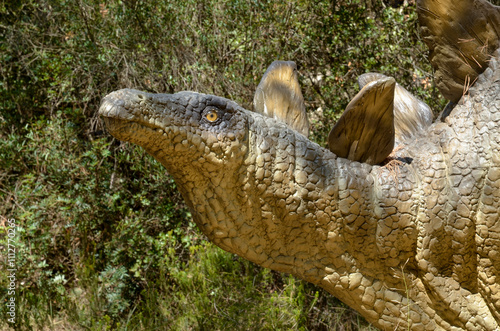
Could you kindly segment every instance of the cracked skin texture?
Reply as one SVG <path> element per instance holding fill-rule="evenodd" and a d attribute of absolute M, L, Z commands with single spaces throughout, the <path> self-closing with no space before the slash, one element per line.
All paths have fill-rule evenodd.
<path fill-rule="evenodd" d="M 198 225 L 211 241 L 225 250 L 237 254 L 262 266 L 291 274 L 318 285 L 361 313 L 367 320 L 383 330 L 405 329 L 420 330 L 499 330 L 500 317 L 500 71 L 498 50 L 494 61 L 446 120 L 430 126 L 422 137 L 403 145 L 396 155 L 407 160 L 394 168 L 367 165 L 338 157 L 282 123 L 244 109 L 232 101 L 219 97 L 191 92 L 172 94 L 151 94 L 128 89 L 113 92 L 104 98 L 100 110 L 110 133 L 118 139 L 140 145 L 164 165 L 175 180 Z"/>

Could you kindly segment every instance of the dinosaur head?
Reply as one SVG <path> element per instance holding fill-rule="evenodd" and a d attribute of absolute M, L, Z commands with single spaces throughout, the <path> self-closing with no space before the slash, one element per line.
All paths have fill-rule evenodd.
<path fill-rule="evenodd" d="M 182 92 L 174 94 L 153 94 L 130 89 L 122 89 L 108 95 L 103 99 L 99 112 L 104 120 L 109 131 L 117 139 L 134 143 L 143 147 L 166 167 L 176 178 L 175 174 L 200 173 L 213 176 L 215 171 L 227 171 L 241 163 L 246 151 L 245 144 L 248 129 L 245 111 L 234 102 L 224 98 L 191 92 Z"/>

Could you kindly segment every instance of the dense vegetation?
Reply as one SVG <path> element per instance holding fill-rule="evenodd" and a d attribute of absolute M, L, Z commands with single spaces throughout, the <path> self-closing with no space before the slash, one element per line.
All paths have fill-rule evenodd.
<path fill-rule="evenodd" d="M 300 65 L 300 81 L 314 132 L 311 138 L 322 145 L 330 128 L 357 91 L 356 77 L 365 72 L 376 71 L 390 75 L 437 110 L 444 105 L 433 86 L 431 69 L 426 59 L 426 50 L 418 36 L 417 19 L 413 1 L 350 0 L 320 1 L 299 0 L 286 2 L 243 0 L 216 1 L 172 0 L 129 0 L 102 2 L 94 0 L 27 0 L 1 2 L 0 7 L 0 218 L 0 240 L 2 263 L 6 263 L 8 220 L 15 219 L 17 306 L 16 327 L 23 330 L 48 328 L 57 329 L 182 330 L 186 329 L 229 330 L 354 330 L 371 327 L 354 312 L 321 289 L 287 275 L 269 271 L 219 249 L 206 241 L 190 219 L 190 214 L 165 169 L 138 147 L 117 141 L 106 133 L 96 114 L 101 98 L 113 90 L 129 87 L 156 92 L 191 90 L 223 96 L 234 100 L 250 109 L 254 90 L 267 66 L 275 59 L 294 60 Z M 6 267 L 0 270 L 1 302 L 8 300 Z M 0 328 L 12 327 L 5 317 L 8 309 L 3 303 L 0 307 Z"/>

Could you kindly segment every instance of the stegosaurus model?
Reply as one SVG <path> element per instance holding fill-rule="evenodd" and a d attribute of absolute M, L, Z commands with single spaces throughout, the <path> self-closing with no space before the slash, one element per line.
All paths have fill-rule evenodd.
<path fill-rule="evenodd" d="M 397 169 L 348 160 L 316 144 L 283 122 L 244 109 L 234 102 L 220 97 L 190 92 L 171 94 L 151 94 L 128 89 L 113 92 L 104 98 L 99 111 L 110 133 L 118 139 L 135 143 L 143 147 L 169 170 L 190 209 L 196 223 L 209 239 L 222 248 L 268 268 L 289 273 L 320 286 L 358 311 L 370 322 L 382 329 L 443 330 L 500 330 L 500 51 L 483 48 L 487 64 L 475 71 L 476 81 L 446 118 L 427 127 L 415 138 L 401 142 L 394 156 L 402 161 Z M 489 33 L 488 45 L 498 44 L 500 25 L 491 25 L 500 8 L 481 1 L 423 1 L 417 2 L 425 37 L 433 46 L 434 61 L 444 46 L 459 41 L 442 39 L 438 26 L 460 25 L 446 20 L 479 20 L 487 28 L 497 33 L 494 41 Z M 476 58 L 475 52 L 446 46 L 447 64 L 460 60 L 461 52 L 467 58 Z M 481 40 L 481 25 L 473 22 L 474 36 Z M 455 16 L 439 14 L 447 2 Z M 446 74 L 455 77 L 450 65 L 440 77 L 446 84 Z M 436 24 L 444 19 L 446 24 Z"/>

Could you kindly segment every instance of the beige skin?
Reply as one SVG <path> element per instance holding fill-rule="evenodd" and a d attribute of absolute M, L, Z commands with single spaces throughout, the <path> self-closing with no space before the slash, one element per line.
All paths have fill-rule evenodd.
<path fill-rule="evenodd" d="M 453 110 L 444 123 L 436 123 L 427 128 L 423 137 L 402 145 L 396 156 L 406 161 L 394 169 L 355 162 L 342 158 L 319 146 L 281 122 L 244 109 L 228 99 L 191 92 L 172 94 L 150 94 L 133 90 L 119 90 L 105 97 L 99 111 L 110 133 L 118 139 L 135 143 L 143 147 L 165 166 L 176 182 L 197 224 L 210 240 L 220 247 L 265 267 L 292 274 L 322 287 L 358 311 L 370 322 L 384 330 L 404 329 L 421 330 L 498 330 L 500 321 L 500 122 L 500 51 L 462 103 Z"/>
<path fill-rule="evenodd" d="M 256 90 L 253 103 L 254 111 L 272 118 L 282 121 L 300 133 L 307 137 L 309 134 L 309 124 L 303 98 L 298 81 L 296 62 L 290 61 L 273 61 L 264 74 Z"/>

